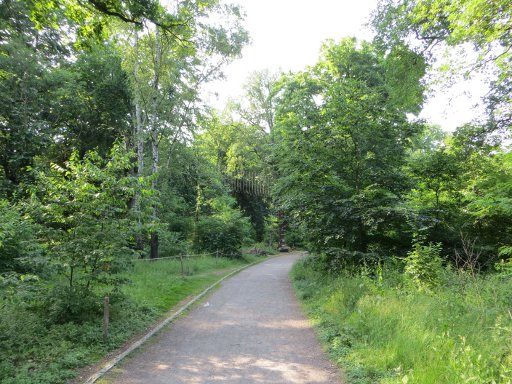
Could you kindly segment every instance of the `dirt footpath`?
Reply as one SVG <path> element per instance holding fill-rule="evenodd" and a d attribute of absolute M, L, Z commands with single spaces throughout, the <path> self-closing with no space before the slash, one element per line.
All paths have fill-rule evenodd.
<path fill-rule="evenodd" d="M 340 373 L 327 359 L 308 322 L 302 313 L 290 285 L 288 274 L 294 262 L 301 256 L 297 253 L 291 253 L 267 261 L 245 270 L 226 281 L 197 308 L 161 332 L 149 346 L 143 347 L 119 366 L 101 382 L 116 383 L 175 384 L 179 383 L 196 384 L 217 383 L 236 384 L 300 383 L 307 384 L 341 383 Z"/>

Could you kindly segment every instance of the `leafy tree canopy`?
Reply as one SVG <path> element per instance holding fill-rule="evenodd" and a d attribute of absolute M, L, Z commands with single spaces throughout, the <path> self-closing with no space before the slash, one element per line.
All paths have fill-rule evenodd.
<path fill-rule="evenodd" d="M 491 115 L 491 122 L 500 127 L 509 127 L 512 120 L 512 109 L 510 103 L 512 68 L 512 8 L 508 0 L 381 0 L 377 9 L 374 13 L 372 24 L 377 33 L 376 42 L 385 49 L 405 43 L 427 58 L 434 59 L 432 48 L 441 44 L 454 47 L 470 43 L 478 54 L 476 60 L 467 67 L 461 70 L 466 77 L 474 70 L 485 70 L 491 74 L 489 80 L 491 91 L 487 101 Z"/>

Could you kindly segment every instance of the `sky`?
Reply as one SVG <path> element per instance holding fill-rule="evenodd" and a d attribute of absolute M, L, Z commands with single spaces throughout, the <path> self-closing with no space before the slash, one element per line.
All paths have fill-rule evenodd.
<path fill-rule="evenodd" d="M 225 68 L 225 80 L 215 82 L 208 87 L 214 95 L 209 100 L 216 108 L 222 108 L 229 98 L 237 98 L 243 94 L 243 86 L 252 72 L 265 69 L 288 71 L 299 71 L 317 62 L 322 42 L 328 39 L 339 41 L 342 37 L 352 36 L 370 41 L 372 34 L 365 25 L 369 20 L 370 15 L 378 0 L 237 0 L 245 10 L 247 15 L 244 25 L 250 33 L 252 43 L 243 50 L 242 57 Z M 478 80 L 471 83 L 460 83 L 453 86 L 448 90 L 432 89 L 435 96 L 430 98 L 420 116 L 448 131 L 453 131 L 457 126 L 470 120 L 481 111 L 481 107 L 475 108 L 485 87 Z"/>

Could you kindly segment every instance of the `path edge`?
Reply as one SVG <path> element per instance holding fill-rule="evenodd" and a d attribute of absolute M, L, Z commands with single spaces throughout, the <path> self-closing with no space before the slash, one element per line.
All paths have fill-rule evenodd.
<path fill-rule="evenodd" d="M 226 275 L 205 289 L 171 315 L 159 323 L 142 337 L 135 342 L 127 349 L 104 364 L 102 368 L 88 378 L 83 384 L 93 384 L 102 377 L 127 356 L 140 347 L 165 326 L 173 321 L 186 311 L 193 305 L 225 280 L 242 271 L 257 264 L 262 263 L 280 255 L 278 254 L 267 258 L 250 263 L 235 270 Z"/>

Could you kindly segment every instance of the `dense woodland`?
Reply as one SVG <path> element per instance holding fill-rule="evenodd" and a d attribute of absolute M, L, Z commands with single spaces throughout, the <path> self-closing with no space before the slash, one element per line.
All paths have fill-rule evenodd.
<path fill-rule="evenodd" d="M 382 265 L 400 272 L 400 286 L 433 295 L 437 287 L 465 272 L 476 278 L 499 277 L 509 288 L 512 269 L 512 157 L 508 147 L 512 118 L 512 10 L 508 1 L 382 0 L 372 16 L 373 41 L 359 41 L 353 38 L 324 42 L 317 63 L 297 73 L 256 72 L 248 77 L 245 98 L 232 101 L 220 112 L 204 103 L 202 88 L 209 82 L 222 78 L 222 67 L 238 57 L 250 39 L 243 26 L 243 9 L 213 0 L 171 1 L 166 8 L 157 1 L 3 0 L 0 4 L 0 310 L 0 382 L 60 382 L 64 379 L 45 374 L 53 362 L 34 363 L 38 352 L 20 354 L 32 336 L 19 339 L 20 327 L 57 330 L 94 321 L 101 316 L 101 298 L 106 294 L 124 303 L 121 287 L 130 283 L 123 272 L 132 270 L 135 260 L 191 253 L 214 253 L 237 259 L 243 244 L 265 243 L 274 246 L 284 230 L 288 246 L 311 250 L 313 278 L 365 273 L 369 279 L 382 278 Z M 485 97 L 486 115 L 449 133 L 418 118 L 436 73 L 448 84 L 458 79 L 485 76 L 490 90 Z M 497 285 L 495 310 L 505 330 L 501 340 L 512 337 L 511 291 Z M 512 350 L 500 349 L 499 363 L 486 378 L 459 382 L 511 383 Z M 477 52 L 462 65 L 442 52 Z M 398 382 L 415 378 L 395 371 Z"/>

